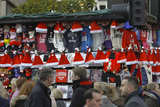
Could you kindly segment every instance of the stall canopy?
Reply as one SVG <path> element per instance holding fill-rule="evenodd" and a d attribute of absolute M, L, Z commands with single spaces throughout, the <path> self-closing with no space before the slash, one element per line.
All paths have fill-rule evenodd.
<path fill-rule="evenodd" d="M 71 13 L 70 14 L 64 13 L 56 13 L 52 12 L 41 14 L 30 14 L 26 15 L 20 14 L 14 14 L 6 16 L 0 17 L 0 24 L 6 24 L 23 23 L 29 23 L 46 22 L 63 21 L 73 21 L 75 20 L 80 21 L 84 21 L 91 20 L 89 21 L 96 20 L 115 20 L 124 21 L 128 19 L 127 17 L 121 15 L 113 14 L 110 9 L 103 9 L 105 10 L 101 10 L 89 12 L 85 12 Z"/>

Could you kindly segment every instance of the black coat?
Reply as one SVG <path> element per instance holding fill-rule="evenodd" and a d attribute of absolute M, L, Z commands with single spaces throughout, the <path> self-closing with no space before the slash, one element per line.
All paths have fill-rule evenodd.
<path fill-rule="evenodd" d="M 7 100 L 3 98 L 0 96 L 0 107 L 10 107 L 9 104 L 9 100 Z"/>
<path fill-rule="evenodd" d="M 87 80 L 76 80 L 78 81 L 74 81 L 73 84 L 73 94 L 71 102 L 70 107 L 83 107 L 85 105 L 85 101 L 83 97 L 86 90 L 91 89 L 89 88 L 93 88 L 93 83 L 91 81 Z"/>
<path fill-rule="evenodd" d="M 148 107 L 140 96 L 138 92 L 136 91 L 134 92 L 133 92 L 126 98 L 125 102 L 125 106 L 123 107 Z"/>
<path fill-rule="evenodd" d="M 50 92 L 49 88 L 46 87 L 42 82 L 38 81 L 35 86 L 32 90 L 32 91 L 29 97 L 29 107 L 51 107 L 51 103 Z"/>
<path fill-rule="evenodd" d="M 24 106 L 26 99 L 27 101 L 27 96 L 25 95 L 19 95 L 21 96 L 16 96 L 12 101 L 10 104 L 10 107 L 25 107 L 25 104 Z"/>

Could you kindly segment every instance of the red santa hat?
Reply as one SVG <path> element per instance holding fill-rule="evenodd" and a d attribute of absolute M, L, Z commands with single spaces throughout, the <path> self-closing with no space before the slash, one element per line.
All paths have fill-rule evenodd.
<path fill-rule="evenodd" d="M 152 50 L 148 50 L 147 58 L 148 62 L 148 63 L 152 65 L 153 63 L 153 55 L 152 54 L 153 50 L 151 51 Z"/>
<path fill-rule="evenodd" d="M 134 52 L 132 49 L 129 49 L 127 53 L 127 58 L 126 65 L 130 65 L 138 63 L 138 61 Z"/>
<path fill-rule="evenodd" d="M 117 21 L 112 21 L 111 26 L 111 28 L 116 28 L 118 25 Z"/>
<path fill-rule="evenodd" d="M 123 48 L 118 56 L 118 57 L 117 63 L 126 63 L 126 59 L 127 61 L 126 56 L 126 55 L 124 51 L 123 52 Z"/>
<path fill-rule="evenodd" d="M 0 42 L 0 47 L 3 47 L 5 45 L 3 40 L 1 41 Z"/>
<path fill-rule="evenodd" d="M 157 55 L 158 65 L 160 65 L 160 47 L 157 51 Z"/>
<path fill-rule="evenodd" d="M 139 61 L 140 63 L 144 64 L 148 64 L 147 57 L 145 50 L 141 50 Z"/>
<path fill-rule="evenodd" d="M 36 32 L 43 33 L 47 33 L 47 25 L 44 23 L 39 23 L 36 27 Z"/>
<path fill-rule="evenodd" d="M 98 33 L 102 32 L 102 30 L 100 26 L 95 22 L 97 21 L 93 21 L 90 25 L 90 32 L 93 33 Z"/>
<path fill-rule="evenodd" d="M 6 51 L 5 52 L 4 56 L 1 57 L 0 66 L 3 67 L 10 67 L 12 64 L 12 60 L 9 55 L 8 55 Z"/>
<path fill-rule="evenodd" d="M 73 32 L 78 32 L 83 30 L 83 29 L 80 23 L 76 21 L 74 22 L 73 22 L 71 30 Z"/>
<path fill-rule="evenodd" d="M 157 61 L 156 57 L 157 59 L 156 54 L 154 49 L 151 55 L 153 58 L 153 66 L 157 66 Z"/>
<path fill-rule="evenodd" d="M 57 23 L 54 28 L 54 33 L 64 33 L 65 31 L 65 30 L 62 24 L 61 23 Z"/>
<path fill-rule="evenodd" d="M 13 59 L 12 66 L 13 67 L 17 67 L 21 66 L 21 59 L 19 54 L 16 54 Z"/>
<path fill-rule="evenodd" d="M 65 67 L 70 65 L 70 63 L 66 56 L 64 52 L 61 54 L 61 56 L 59 62 L 58 66 L 59 64 L 60 68 L 61 66 L 64 67 Z"/>
<path fill-rule="evenodd" d="M 90 52 L 90 48 L 89 50 L 88 48 L 85 60 L 85 63 L 90 64 L 88 63 L 93 63 L 95 59 L 91 51 Z"/>
<path fill-rule="evenodd" d="M 32 66 L 32 62 L 30 54 L 27 52 L 25 52 L 23 57 L 22 60 L 21 65 L 24 66 Z"/>
<path fill-rule="evenodd" d="M 32 65 L 32 68 L 36 68 L 41 67 L 43 66 L 43 62 L 41 58 L 37 53 L 37 52 L 36 50 L 35 55 Z"/>
<path fill-rule="evenodd" d="M 103 52 L 102 50 L 98 49 L 97 52 L 94 63 L 103 63 L 108 61 L 108 57 L 107 59 L 106 56 Z"/>
<path fill-rule="evenodd" d="M 75 51 L 75 55 L 72 63 L 74 65 L 79 65 L 84 63 L 84 60 L 80 52 L 76 49 Z"/>
<path fill-rule="evenodd" d="M 46 64 L 44 65 L 47 66 L 53 66 L 58 65 L 58 60 L 55 54 L 55 53 L 52 52 L 50 55 L 50 57 L 48 59 Z"/>

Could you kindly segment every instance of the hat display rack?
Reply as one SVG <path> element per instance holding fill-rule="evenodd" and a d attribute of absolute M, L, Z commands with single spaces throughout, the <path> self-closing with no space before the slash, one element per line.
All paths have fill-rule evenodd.
<path fill-rule="evenodd" d="M 25 32 L 26 28 L 25 25 L 20 24 L 16 24 L 14 28 L 13 24 L 10 29 L 10 26 L 4 25 L 1 32 L 1 36 L 4 36 L 4 39 L 1 40 L 0 45 L 2 55 L 1 56 L 0 67 L 10 67 L 25 66 L 30 67 L 37 68 L 40 66 L 50 66 L 59 68 L 64 67 L 71 67 L 76 65 L 80 65 L 82 66 L 86 64 L 86 65 L 90 63 L 95 64 L 102 64 L 109 61 L 105 54 L 106 54 L 108 50 L 106 50 L 102 49 L 102 44 L 100 47 L 96 47 L 96 51 L 92 52 L 94 51 L 90 52 L 88 50 L 92 51 L 92 47 L 89 47 L 87 51 L 87 52 L 83 52 L 78 48 L 72 49 L 75 50 L 71 52 L 67 52 L 66 49 L 62 51 L 61 52 L 56 50 L 44 53 L 40 51 L 39 52 L 40 54 L 38 55 L 37 51 L 34 53 L 35 48 L 32 50 L 30 46 L 30 40 L 33 39 L 36 41 L 35 37 L 37 33 L 46 34 L 48 33 L 48 27 L 46 23 L 40 22 L 40 24 L 39 22 L 34 30 L 32 27 L 33 34 L 26 34 L 30 32 Z M 141 53 L 145 54 L 144 52 L 149 50 L 150 48 L 140 49 L 140 44 L 139 47 L 136 43 L 137 40 L 133 36 L 136 31 L 134 31 L 135 29 L 130 25 L 128 21 L 124 23 L 118 25 L 116 21 L 112 21 L 111 25 L 110 26 L 110 36 L 114 36 L 116 35 L 115 31 L 119 31 L 123 33 L 123 37 L 120 39 L 123 39 L 121 48 L 114 48 L 114 45 L 110 50 L 119 52 L 121 58 L 116 62 L 120 63 L 124 63 L 124 62 L 128 65 L 138 63 L 138 59 L 135 58 L 134 61 L 129 61 L 134 59 L 129 59 L 130 58 L 134 58 L 131 51 L 138 51 L 140 55 L 139 63 L 140 62 L 144 62 L 142 63 L 147 64 L 147 61 L 143 61 L 142 56 L 141 58 Z M 92 34 L 101 33 L 103 32 L 101 26 L 97 25 L 98 21 L 91 21 L 89 25 L 90 33 Z M 74 22 L 70 22 L 71 30 L 74 33 L 83 31 L 83 25 L 84 21 L 82 24 L 77 21 L 72 21 Z M 63 23 L 57 22 L 54 25 L 53 31 L 54 33 L 63 34 L 65 33 L 65 26 L 63 26 Z M 11 51 L 13 53 L 10 64 L 3 64 L 3 57 L 6 57 L 8 51 L 11 55 Z M 132 43 L 127 43 L 125 36 L 129 36 L 127 35 L 131 35 L 130 39 L 134 40 L 130 42 Z M 47 61 L 43 61 L 43 58 L 46 54 L 51 57 L 54 57 L 55 59 L 50 58 L 49 57 Z M 93 52 L 95 54 L 88 57 L 94 56 L 93 57 L 92 59 L 86 59 L 88 53 L 90 54 Z M 128 58 L 128 59 L 123 59 L 125 53 Z M 29 54 L 30 54 L 32 58 L 33 59 L 29 58 Z M 155 52 L 159 49 L 154 49 Z M 24 61 L 29 60 L 29 63 Z M 24 57 L 19 58 L 20 55 Z M 15 58 L 18 59 L 16 63 Z M 28 52 L 22 52 L 25 51 L 28 50 Z M 37 43 L 31 43 L 33 44 L 31 45 L 35 44 Z M 3 55 L 4 50 L 5 54 Z M 91 60 L 92 61 L 87 61 L 87 60 Z M 142 31 L 139 33 L 143 33 Z M 52 26 L 53 28 L 53 23 Z M 149 32 L 144 32 L 147 33 Z M 20 36 L 19 38 L 17 37 Z M 26 37 L 29 36 L 28 38 Z M 23 42 L 26 41 L 28 42 Z M 131 48 L 133 49 L 128 49 Z M 66 59 L 69 58 L 71 59 Z"/>
<path fill-rule="evenodd" d="M 70 16 L 63 20 L 65 17 L 61 18 L 55 18 L 52 21 L 49 17 L 44 20 L 40 19 L 35 19 L 29 23 L 29 19 L 25 21 L 20 22 L 20 20 L 4 22 L 5 21 L 0 21 L 1 26 L 0 27 L 0 68 L 19 68 L 21 72 L 14 71 L 15 75 L 17 76 L 24 72 L 27 77 L 32 75 L 28 68 L 33 69 L 40 69 L 43 67 L 50 67 L 53 69 L 71 69 L 77 66 L 84 67 L 88 69 L 103 69 L 104 72 L 111 72 L 117 74 L 120 72 L 122 64 L 129 66 L 136 65 L 144 65 L 153 67 L 152 74 L 156 75 L 160 75 L 160 51 L 160 42 L 157 35 L 159 35 L 158 28 L 155 28 L 153 24 L 148 24 L 144 27 L 136 27 L 129 24 L 128 20 L 122 17 L 117 17 L 110 15 L 111 17 L 102 14 L 98 16 L 94 15 L 83 16 L 79 17 L 75 15 L 73 19 Z M 0 75 L 4 77 L 4 72 Z"/>

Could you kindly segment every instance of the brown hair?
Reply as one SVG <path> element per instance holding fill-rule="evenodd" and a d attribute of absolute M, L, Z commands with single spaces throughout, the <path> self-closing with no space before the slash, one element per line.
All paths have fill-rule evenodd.
<path fill-rule="evenodd" d="M 27 96 L 31 93 L 32 89 L 35 85 L 35 82 L 33 81 L 26 81 L 22 86 L 20 89 L 19 95 L 27 95 Z"/>
<path fill-rule="evenodd" d="M 77 67 L 72 70 L 75 76 L 77 76 L 81 79 L 85 79 L 87 75 L 87 72 L 85 68 L 81 67 Z"/>
<path fill-rule="evenodd" d="M 94 88 L 100 92 L 103 92 L 103 95 L 107 96 L 111 101 L 117 100 L 119 97 L 118 93 L 117 92 L 116 87 L 110 86 L 105 82 L 95 82 L 94 84 Z"/>
<path fill-rule="evenodd" d="M 25 83 L 26 79 L 25 78 L 21 78 L 17 80 L 16 82 L 16 86 L 19 90 L 24 83 Z"/>

